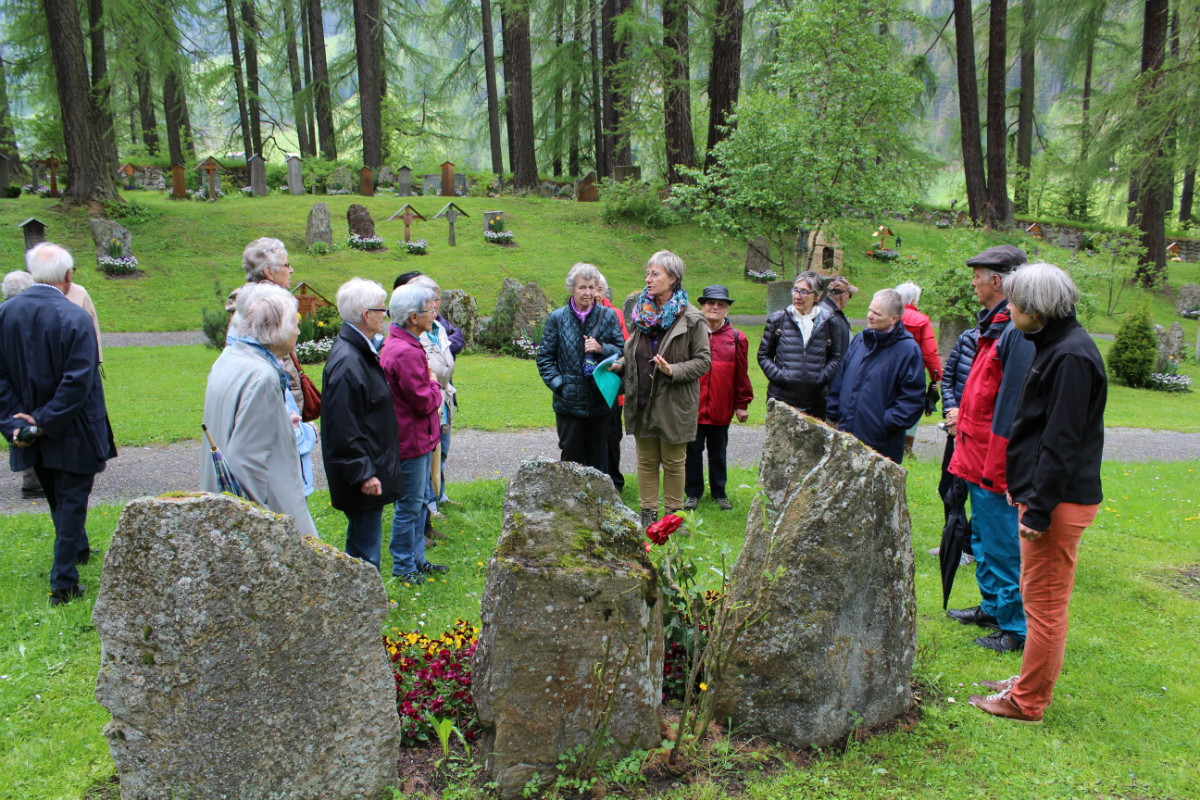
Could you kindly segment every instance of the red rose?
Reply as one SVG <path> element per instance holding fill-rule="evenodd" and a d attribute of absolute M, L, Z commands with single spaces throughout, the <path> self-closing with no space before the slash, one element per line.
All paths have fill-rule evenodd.
<path fill-rule="evenodd" d="M 677 515 L 672 514 L 664 517 L 647 528 L 647 536 L 655 545 L 661 545 L 666 543 L 670 535 L 680 528 L 685 520 Z"/>

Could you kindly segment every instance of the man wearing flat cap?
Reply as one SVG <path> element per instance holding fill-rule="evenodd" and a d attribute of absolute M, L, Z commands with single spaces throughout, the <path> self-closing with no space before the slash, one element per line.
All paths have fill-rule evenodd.
<path fill-rule="evenodd" d="M 718 284 L 705 287 L 699 302 L 707 324 L 712 364 L 710 370 L 699 379 L 699 407 L 696 439 L 687 446 L 685 469 L 685 509 L 697 509 L 704 487 L 703 459 L 706 446 L 708 451 L 710 497 L 723 510 L 733 509 L 726 492 L 728 429 L 735 414 L 741 424 L 748 419 L 748 406 L 754 397 L 748 372 L 748 341 L 746 335 L 732 326 L 727 318 L 732 302 L 727 287 Z"/>
<path fill-rule="evenodd" d="M 971 284 L 984 309 L 979 313 L 978 348 L 958 408 L 947 412 L 946 421 L 956 440 L 949 471 L 968 482 L 972 520 L 972 549 L 977 561 L 976 576 L 981 595 L 981 605 L 967 609 L 949 609 L 949 617 L 995 631 L 974 641 L 981 646 L 1000 652 L 1023 650 L 1027 626 L 1020 591 L 1020 551 L 1017 509 L 1008 504 L 1005 464 L 1007 446 L 1020 391 L 1035 348 L 1012 324 L 1008 301 L 1002 287 L 1002 278 L 1027 262 L 1026 253 L 1008 244 L 989 248 L 965 263 L 974 270 Z"/>

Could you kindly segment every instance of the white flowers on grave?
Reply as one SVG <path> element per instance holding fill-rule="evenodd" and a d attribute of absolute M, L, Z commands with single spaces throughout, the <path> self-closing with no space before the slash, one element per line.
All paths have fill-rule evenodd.
<path fill-rule="evenodd" d="M 363 251 L 370 251 L 382 248 L 384 240 L 381 235 L 377 235 L 365 237 L 352 233 L 348 235 L 347 243 L 350 248 Z"/>

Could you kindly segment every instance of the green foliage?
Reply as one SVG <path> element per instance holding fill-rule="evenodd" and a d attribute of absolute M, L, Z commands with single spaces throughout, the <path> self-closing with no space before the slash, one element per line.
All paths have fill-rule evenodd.
<path fill-rule="evenodd" d="M 4 187 L 3 196 L 6 199 L 14 199 L 20 197 L 22 190 L 20 185 L 15 184 Z"/>
<path fill-rule="evenodd" d="M 632 179 L 620 182 L 606 178 L 601 181 L 601 220 L 606 224 L 630 223 L 656 229 L 666 228 L 682 222 L 681 215 L 662 201 L 659 191 L 650 185 Z"/>
<path fill-rule="evenodd" d="M 216 308 L 211 311 L 204 307 L 201 312 L 201 329 L 207 341 L 205 346 L 218 350 L 224 350 L 230 319 L 230 313 L 224 310 L 226 295 L 218 281 L 214 281 L 214 292 L 217 302 Z"/>
<path fill-rule="evenodd" d="M 1121 323 L 1107 360 L 1108 367 L 1112 374 L 1128 386 L 1134 388 L 1139 388 L 1147 385 L 1157 359 L 1157 340 L 1151 325 L 1148 304 L 1143 301 L 1136 304 Z"/>
<path fill-rule="evenodd" d="M 124 203 L 113 201 L 104 204 L 108 218 L 114 220 L 121 220 L 128 223 L 140 223 L 152 220 L 160 216 L 160 212 L 146 205 L 131 199 Z"/>

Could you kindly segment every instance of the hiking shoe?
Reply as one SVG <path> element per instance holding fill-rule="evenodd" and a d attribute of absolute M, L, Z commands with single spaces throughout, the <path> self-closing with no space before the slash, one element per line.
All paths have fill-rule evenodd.
<path fill-rule="evenodd" d="M 1009 689 L 990 695 L 972 695 L 969 699 L 969 703 L 990 715 L 1027 724 L 1039 725 L 1042 721 L 1041 714 L 1035 717 L 1024 713 L 1012 701 Z"/>
<path fill-rule="evenodd" d="M 982 627 L 999 631 L 998 621 L 993 617 L 983 612 L 980 606 L 976 606 L 966 609 L 950 609 L 945 613 L 952 619 L 968 625 L 972 624 Z"/>
<path fill-rule="evenodd" d="M 689 496 L 685 500 L 683 507 L 686 510 L 694 510 L 698 508 L 699 501 L 699 497 L 694 497 Z"/>
<path fill-rule="evenodd" d="M 979 637 L 974 640 L 977 645 L 998 652 L 1016 652 L 1023 651 L 1025 641 L 1023 637 L 1001 630 L 997 631 L 985 637 Z"/>
<path fill-rule="evenodd" d="M 983 680 L 979 682 L 982 686 L 995 692 L 1008 692 L 1014 687 L 1020 675 L 1015 675 L 1009 678 L 999 681 L 993 681 Z"/>
<path fill-rule="evenodd" d="M 434 573 L 446 573 L 449 571 L 449 567 L 444 565 L 434 564 L 430 562 L 426 562 L 418 566 L 419 573 L 427 575 Z"/>
<path fill-rule="evenodd" d="M 714 501 L 722 511 L 732 510 L 733 506 L 731 502 L 725 497 L 714 498 Z"/>
<path fill-rule="evenodd" d="M 940 545 L 929 550 L 928 549 L 928 554 L 932 556 L 940 556 Z"/>
<path fill-rule="evenodd" d="M 83 597 L 86 591 L 86 585 L 82 584 L 77 584 L 66 588 L 52 591 L 49 599 L 50 605 L 55 607 L 67 604 L 76 599 Z"/>

